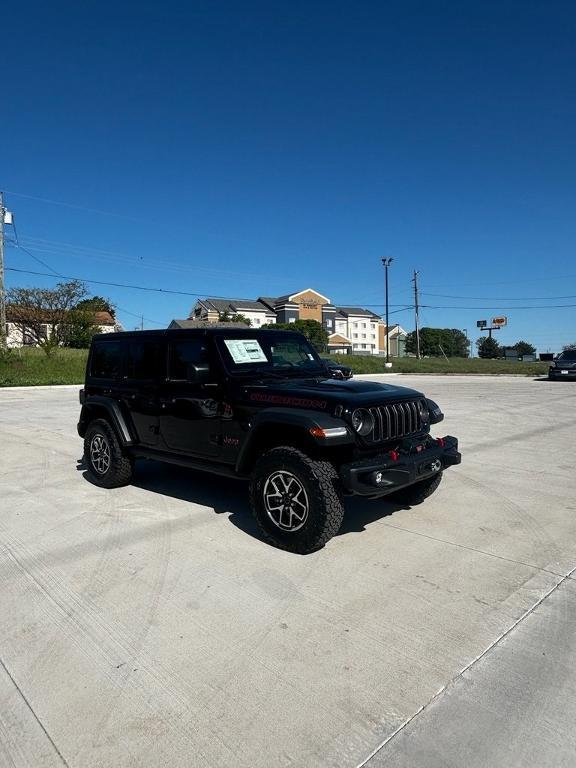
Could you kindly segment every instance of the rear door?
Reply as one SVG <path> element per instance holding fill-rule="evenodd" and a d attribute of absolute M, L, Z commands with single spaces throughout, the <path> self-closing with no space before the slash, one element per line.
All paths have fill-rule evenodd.
<path fill-rule="evenodd" d="M 210 340 L 201 334 L 187 338 L 173 339 L 168 343 L 168 364 L 167 377 L 160 389 L 160 433 L 163 447 L 170 451 L 201 456 L 218 456 L 221 450 L 222 414 L 222 386 L 217 377 Z M 209 381 L 201 383 L 194 381 L 194 366 L 207 366 L 210 370 Z"/>
<path fill-rule="evenodd" d="M 159 439 L 159 383 L 165 378 L 166 368 L 165 341 L 161 338 L 131 338 L 124 341 L 125 347 L 121 393 L 122 402 L 129 413 L 140 443 L 152 447 L 157 446 Z"/>

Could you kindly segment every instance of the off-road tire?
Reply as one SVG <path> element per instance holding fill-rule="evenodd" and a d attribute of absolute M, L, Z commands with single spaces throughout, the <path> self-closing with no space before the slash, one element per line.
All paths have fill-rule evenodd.
<path fill-rule="evenodd" d="M 411 506 L 414 506 L 422 503 L 438 489 L 442 479 L 443 472 L 441 470 L 433 476 L 395 492 L 386 497 L 387 500 Z"/>
<path fill-rule="evenodd" d="M 295 448 L 286 446 L 271 449 L 258 460 L 253 471 L 250 483 L 250 500 L 254 516 L 267 541 L 282 549 L 300 554 L 307 554 L 322 548 L 340 529 L 344 513 L 344 509 L 338 487 L 338 475 L 333 465 L 329 461 L 314 460 Z M 302 498 L 306 500 L 307 510 L 302 523 L 297 519 L 295 524 L 301 526 L 296 530 L 283 530 L 274 522 L 268 509 L 270 498 L 278 495 L 267 490 L 277 477 L 295 478 L 291 482 L 296 489 L 303 488 L 304 493 L 299 492 Z M 288 512 L 290 523 L 293 516 Z"/>
<path fill-rule="evenodd" d="M 95 485 L 105 488 L 114 488 L 124 486 L 130 483 L 133 472 L 133 460 L 124 453 L 113 428 L 105 419 L 96 419 L 89 424 L 86 431 L 84 441 L 84 460 L 88 478 Z"/>

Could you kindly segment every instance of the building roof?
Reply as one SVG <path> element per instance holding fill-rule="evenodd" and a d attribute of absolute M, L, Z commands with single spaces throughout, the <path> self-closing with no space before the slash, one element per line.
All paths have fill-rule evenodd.
<path fill-rule="evenodd" d="M 220 312 L 224 312 L 232 310 L 236 312 L 241 312 L 242 310 L 253 311 L 270 312 L 270 308 L 258 300 L 248 299 L 221 299 L 209 297 L 198 302 L 210 309 Z"/>
<path fill-rule="evenodd" d="M 57 310 L 52 311 L 48 310 L 39 310 L 34 307 L 6 305 L 6 322 L 19 323 L 25 322 L 29 318 L 30 322 L 51 323 L 59 323 L 67 313 Z M 96 326 L 115 326 L 118 324 L 109 311 L 98 311 L 93 313 L 93 321 Z"/>
<path fill-rule="evenodd" d="M 271 306 L 276 306 L 286 304 L 294 304 L 294 306 L 298 306 L 293 302 L 291 301 L 290 296 L 292 295 L 288 294 L 290 295 L 285 295 L 269 300 L 272 302 Z"/>
<path fill-rule="evenodd" d="M 286 297 L 293 301 L 295 297 L 307 293 L 313 293 L 320 297 L 320 298 L 326 300 L 323 302 L 330 305 L 330 299 L 320 293 L 314 289 L 310 288 L 307 288 L 291 294 L 288 297 Z"/>
<path fill-rule="evenodd" d="M 264 304 L 271 310 L 281 301 L 277 298 L 271 297 L 258 297 L 258 301 Z"/>
<path fill-rule="evenodd" d="M 94 315 L 94 320 L 95 324 L 100 326 L 105 325 L 116 325 L 116 321 L 108 311 L 97 311 Z"/>
<path fill-rule="evenodd" d="M 389 325 L 388 332 L 384 323 L 383 328 L 383 332 L 388 335 L 392 337 L 399 336 L 407 336 L 407 333 L 399 324 Z"/>
<path fill-rule="evenodd" d="M 380 319 L 380 315 L 368 310 L 358 307 L 337 307 L 337 313 L 343 316 L 352 316 L 369 317 L 377 319 Z"/>
<path fill-rule="evenodd" d="M 205 329 L 210 325 L 204 320 L 180 319 L 173 319 L 167 329 Z M 219 322 L 217 325 L 218 328 L 234 328 L 235 330 L 242 329 L 247 327 L 243 323 L 223 322 Z"/>

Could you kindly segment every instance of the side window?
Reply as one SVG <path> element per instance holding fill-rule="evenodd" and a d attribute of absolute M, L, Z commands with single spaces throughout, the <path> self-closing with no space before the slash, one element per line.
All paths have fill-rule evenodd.
<path fill-rule="evenodd" d="M 205 338 L 198 338 L 173 342 L 170 346 L 168 378 L 171 380 L 187 380 L 189 377 L 189 365 L 204 365 L 208 364 L 208 355 Z"/>
<path fill-rule="evenodd" d="M 125 361 L 125 378 L 134 379 L 149 380 L 158 378 L 163 376 L 164 363 L 162 353 L 162 343 L 154 340 L 147 340 L 141 341 L 136 340 L 128 342 Z"/>
<path fill-rule="evenodd" d="M 122 354 L 122 344 L 118 341 L 103 341 L 94 344 L 92 351 L 90 372 L 93 377 L 98 378 L 113 379 L 118 377 L 120 371 Z"/>

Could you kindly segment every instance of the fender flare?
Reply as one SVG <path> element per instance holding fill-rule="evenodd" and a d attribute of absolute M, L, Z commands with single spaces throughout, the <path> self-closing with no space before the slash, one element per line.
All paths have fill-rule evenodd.
<path fill-rule="evenodd" d="M 249 455 L 259 436 L 267 427 L 275 426 L 281 429 L 283 425 L 300 429 L 304 435 L 318 446 L 323 447 L 355 443 L 354 435 L 347 429 L 344 420 L 312 410 L 288 408 L 266 408 L 255 415 L 249 426 L 249 432 L 240 449 L 236 463 L 236 471 L 242 474 Z M 314 435 L 310 430 L 317 429 L 339 429 L 346 428 L 346 433 L 325 438 Z"/>
<path fill-rule="evenodd" d="M 118 438 L 123 446 L 129 446 L 135 443 L 126 419 L 123 414 L 119 404 L 115 400 L 102 396 L 97 395 L 91 397 L 85 401 L 82 407 L 78 431 L 82 438 L 87 425 L 92 419 L 89 415 L 92 408 L 104 409 L 107 413 L 110 422 L 115 431 Z"/>

